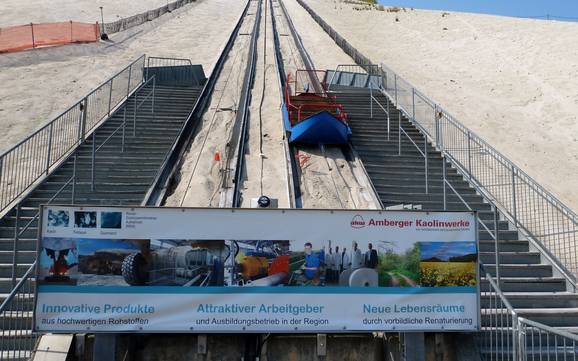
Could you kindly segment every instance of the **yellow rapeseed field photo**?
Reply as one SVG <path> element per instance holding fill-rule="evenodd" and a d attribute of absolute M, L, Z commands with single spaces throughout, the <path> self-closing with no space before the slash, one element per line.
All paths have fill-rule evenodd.
<path fill-rule="evenodd" d="M 457 286 L 476 286 L 476 262 L 420 262 L 420 285 L 426 287 Z"/>

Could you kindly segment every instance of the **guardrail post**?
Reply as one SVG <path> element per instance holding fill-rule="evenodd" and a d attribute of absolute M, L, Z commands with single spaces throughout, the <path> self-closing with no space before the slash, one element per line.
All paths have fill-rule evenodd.
<path fill-rule="evenodd" d="M 401 156 L 401 112 L 398 112 L 398 156 Z"/>
<path fill-rule="evenodd" d="M 412 118 L 412 119 L 415 124 L 415 116 L 416 112 L 415 103 L 415 88 L 412 88 L 412 113 L 413 111 Z"/>
<path fill-rule="evenodd" d="M 518 223 L 517 211 L 516 186 L 515 181 L 516 169 L 514 165 L 511 166 L 512 182 L 512 207 L 514 219 L 515 226 L 518 227 L 519 221 Z"/>
<path fill-rule="evenodd" d="M 86 96 L 80 104 L 82 113 L 81 116 L 79 130 L 79 138 L 80 142 L 82 142 L 86 139 L 84 137 L 86 129 L 87 112 L 88 106 L 88 99 Z"/>
<path fill-rule="evenodd" d="M 77 155 L 75 152 L 73 163 L 73 180 L 72 187 L 71 204 L 75 205 L 75 199 L 76 185 L 77 179 L 76 175 L 77 159 Z"/>
<path fill-rule="evenodd" d="M 468 160 L 468 174 L 471 181 L 472 178 L 471 157 L 471 133 L 472 132 L 468 131 L 468 142 L 467 146 Z"/>
<path fill-rule="evenodd" d="M 92 153 L 91 158 L 92 162 L 91 167 L 91 191 L 95 191 L 95 167 L 96 147 L 96 139 L 95 134 L 96 136 L 96 129 L 92 134 Z"/>
<path fill-rule="evenodd" d="M 522 361 L 520 355 L 519 349 L 521 342 L 521 338 L 520 326 L 519 322 L 518 317 L 515 313 L 513 316 L 512 314 L 512 354 L 513 358 L 512 359 L 516 361 Z"/>
<path fill-rule="evenodd" d="M 370 84 L 370 99 L 369 97 L 370 103 L 370 118 L 373 119 L 373 98 L 372 91 L 372 87 Z"/>
<path fill-rule="evenodd" d="M 137 136 L 136 135 L 136 119 L 138 104 L 138 90 L 134 95 L 134 100 L 133 119 L 133 137 Z"/>
<path fill-rule="evenodd" d="M 129 72 L 127 88 L 126 96 L 126 100 L 124 105 L 123 114 L 123 127 L 122 136 L 121 147 L 121 151 L 123 154 L 125 148 L 126 118 L 126 114 L 128 105 L 128 101 L 130 92 L 130 88 L 132 72 L 132 63 L 129 67 Z"/>
<path fill-rule="evenodd" d="M 19 202 L 16 208 L 15 227 L 13 247 L 12 272 L 12 288 L 13 290 L 16 285 L 17 261 L 18 248 L 19 232 L 19 226 L 20 208 L 21 206 Z"/>
<path fill-rule="evenodd" d="M 382 84 L 383 82 L 385 83 L 385 87 L 387 90 L 388 82 L 388 77 L 386 72 L 382 72 L 384 80 L 384 81 L 382 79 Z M 376 67 L 377 69 L 377 66 Z"/>
<path fill-rule="evenodd" d="M 110 116 L 111 109 L 112 103 L 112 94 L 113 84 L 114 78 L 111 78 L 110 83 L 109 93 L 108 110 L 108 116 Z"/>
<path fill-rule="evenodd" d="M 442 184 L 443 188 L 443 203 L 444 211 L 448 210 L 447 209 L 447 204 L 446 185 L 446 172 L 445 157 L 445 153 L 442 149 L 442 176 L 443 180 Z"/>
<path fill-rule="evenodd" d="M 427 143 L 427 139 L 424 134 L 424 151 L 425 157 L 424 155 L 425 163 L 425 184 L 426 194 L 429 194 L 429 189 L 428 174 L 429 170 L 428 163 L 428 154 Z M 445 169 L 445 164 L 444 167 Z"/>
<path fill-rule="evenodd" d="M 390 101 L 386 100 L 388 105 L 387 120 L 387 127 L 388 141 L 390 141 L 390 121 L 389 106 L 389 102 Z"/>
<path fill-rule="evenodd" d="M 495 274 L 499 285 L 501 279 L 499 267 L 500 267 L 500 260 L 499 239 L 499 232 L 498 221 L 499 223 L 498 211 L 497 207 L 495 205 L 493 206 L 494 220 L 495 244 Z"/>
<path fill-rule="evenodd" d="M 398 105 L 398 95 L 397 78 L 397 74 L 394 73 L 394 84 L 395 90 L 394 88 L 395 99 L 395 103 L 397 107 Z"/>
<path fill-rule="evenodd" d="M 130 93 L 131 86 L 132 68 L 132 64 L 130 64 L 129 67 L 129 73 L 127 87 L 127 96 L 126 94 L 127 99 L 127 101 Z"/>
<path fill-rule="evenodd" d="M 143 58 L 142 69 L 142 81 L 140 81 L 144 84 L 146 81 L 148 77 L 148 75 L 149 67 L 145 65 L 147 61 L 146 56 L 144 60 Z M 149 61 L 149 65 L 150 65 L 150 56 L 148 60 Z M 146 73 L 145 75 L 145 71 L 146 69 Z"/>
<path fill-rule="evenodd" d="M 123 120 L 122 136 L 121 145 L 121 153 L 124 153 L 125 149 L 125 138 L 126 122 L 127 121 Z"/>
<path fill-rule="evenodd" d="M 156 88 L 156 79 L 157 78 L 153 79 L 153 83 L 152 100 L 152 111 L 151 109 L 152 115 L 152 121 L 156 120 L 155 119 L 155 106 Z"/>
<path fill-rule="evenodd" d="M 50 123 L 49 136 L 48 143 L 47 156 L 46 163 L 46 167 L 45 171 L 46 175 L 48 175 L 50 167 L 51 151 L 52 146 L 53 130 L 53 123 Z"/>
<path fill-rule="evenodd" d="M 36 48 L 35 40 L 35 36 L 34 31 L 33 23 L 30 23 L 31 29 L 32 45 L 33 49 Z"/>
<path fill-rule="evenodd" d="M 435 133 L 435 138 L 436 146 L 440 147 L 439 146 L 439 120 L 437 116 L 437 104 L 434 104 L 434 115 Z"/>

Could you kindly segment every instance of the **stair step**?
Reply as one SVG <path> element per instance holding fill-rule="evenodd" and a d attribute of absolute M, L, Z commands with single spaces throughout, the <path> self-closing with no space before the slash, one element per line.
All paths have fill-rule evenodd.
<path fill-rule="evenodd" d="M 500 264 L 536 264 L 540 263 L 540 256 L 539 252 L 504 252 L 500 252 L 499 259 Z M 479 254 L 481 262 L 485 265 L 490 265 L 495 264 L 496 260 L 495 257 L 495 253 L 491 252 L 480 252 Z"/>
<path fill-rule="evenodd" d="M 499 268 L 501 277 L 550 277 L 552 276 L 552 265 L 528 264 L 501 264 Z M 495 265 L 483 264 L 484 271 L 495 277 L 496 275 L 495 269 L 496 269 Z"/>
<path fill-rule="evenodd" d="M 576 293 L 568 292 L 506 292 L 505 296 L 510 303 L 515 308 L 574 308 L 578 307 L 578 296 Z M 482 292 L 481 295 L 481 307 L 484 308 L 491 306 L 495 307 L 496 301 L 496 295 L 492 293 Z M 578 324 L 574 326 L 578 327 Z"/>
<path fill-rule="evenodd" d="M 541 278 L 537 277 L 501 277 L 500 287 L 503 292 L 566 292 L 566 284 L 565 279 L 556 277 Z M 488 291 L 488 281 L 482 278 L 481 283 L 481 291 Z"/>

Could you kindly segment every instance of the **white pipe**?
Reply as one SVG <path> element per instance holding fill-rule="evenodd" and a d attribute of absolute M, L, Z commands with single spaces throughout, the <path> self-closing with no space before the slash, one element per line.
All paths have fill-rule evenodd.
<path fill-rule="evenodd" d="M 282 282 L 287 278 L 288 274 L 283 272 L 282 272 L 270 276 L 255 280 L 248 284 L 246 285 L 249 286 L 274 286 L 281 283 Z"/>

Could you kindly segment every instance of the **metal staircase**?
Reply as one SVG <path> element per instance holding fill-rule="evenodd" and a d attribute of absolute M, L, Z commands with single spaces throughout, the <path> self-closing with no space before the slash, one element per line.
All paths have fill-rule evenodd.
<path fill-rule="evenodd" d="M 393 207 L 404 205 L 408 208 L 418 207 L 424 210 L 438 211 L 449 210 L 477 210 L 479 217 L 480 260 L 484 271 L 496 278 L 496 241 L 492 236 L 498 228 L 499 260 L 499 287 L 516 312 L 518 316 L 578 334 L 578 296 L 563 277 L 556 273 L 552 265 L 547 263 L 538 251 L 532 248 L 530 242 L 522 237 L 515 226 L 498 214 L 494 214 L 494 209 L 443 156 L 427 139 L 419 128 L 413 123 L 380 91 L 361 88 L 335 85 L 331 87 L 339 102 L 344 105 L 352 132 L 352 143 L 360 157 L 384 206 Z M 492 342 L 494 347 L 499 344 L 500 334 L 510 332 L 510 324 L 496 324 L 495 314 L 496 300 L 486 277 L 482 277 L 481 289 L 482 325 L 495 328 L 496 340 Z M 446 204 L 444 208 L 444 184 Z M 568 354 L 558 353 L 560 357 Z"/>
<path fill-rule="evenodd" d="M 39 205 L 46 204 L 141 205 L 174 143 L 194 107 L 206 80 L 200 66 L 192 66 L 189 60 L 176 65 L 173 59 L 149 58 L 149 67 L 145 69 L 146 76 L 141 86 L 120 105 L 113 114 L 92 132 L 67 158 L 0 220 L 0 296 L 3 302 L 0 317 L 2 332 L 0 336 L 0 360 L 23 360 L 28 359 L 36 338 L 32 333 L 32 318 L 34 273 Z"/>

